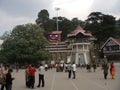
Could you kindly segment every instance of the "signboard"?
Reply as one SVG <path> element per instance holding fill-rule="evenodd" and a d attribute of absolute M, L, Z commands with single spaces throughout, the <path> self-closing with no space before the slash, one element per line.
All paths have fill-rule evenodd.
<path fill-rule="evenodd" d="M 50 34 L 48 38 L 50 42 L 60 42 L 61 40 L 61 35 L 59 34 Z"/>
<path fill-rule="evenodd" d="M 48 39 L 51 43 L 52 42 L 60 42 L 61 40 L 61 31 L 54 31 L 50 33 L 49 32 Z"/>

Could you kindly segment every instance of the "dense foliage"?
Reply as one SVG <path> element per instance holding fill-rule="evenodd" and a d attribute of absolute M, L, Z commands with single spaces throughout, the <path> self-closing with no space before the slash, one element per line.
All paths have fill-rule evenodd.
<path fill-rule="evenodd" d="M 58 17 L 59 29 L 60 30 L 62 31 L 62 41 L 66 40 L 68 38 L 66 37 L 68 33 L 69 33 L 75 29 L 77 25 L 81 25 L 85 30 L 90 30 L 92 33 L 97 39 L 96 43 L 97 42 L 100 45 L 110 37 L 119 37 L 118 32 L 120 32 L 119 28 L 120 26 L 119 22 L 120 20 L 118 20 L 116 21 L 114 16 L 110 15 L 107 15 L 100 12 L 93 12 L 89 14 L 87 19 L 84 21 L 78 20 L 78 18 L 74 18 L 71 20 L 70 20 L 65 17 L 58 16 L 60 17 Z M 51 20 L 49 17 L 49 13 L 44 9 L 45 10 L 40 10 L 42 11 L 38 13 L 38 17 L 36 21 L 36 23 L 39 25 L 45 24 L 44 25 L 44 27 L 46 35 L 51 31 L 56 30 L 56 19 L 58 18 L 54 17 Z M 44 23 L 42 21 L 42 20 L 47 21 Z M 39 24 L 37 21 L 40 21 Z M 44 19 L 41 19 L 42 18 Z"/>
<path fill-rule="evenodd" d="M 115 27 L 116 29 L 115 24 L 116 24 L 115 17 L 111 16 L 112 15 L 107 15 L 103 14 L 100 12 L 93 12 L 88 16 L 88 20 L 87 18 L 85 28 L 91 31 L 93 34 L 97 39 L 96 43 L 100 46 L 110 37 L 115 37 L 117 33 L 116 34 L 116 30 Z"/>
<path fill-rule="evenodd" d="M 20 25 L 16 26 L 7 38 L 6 37 L 2 45 L 1 51 L 4 55 L 7 58 L 8 62 L 20 62 L 18 63 L 27 62 L 37 62 L 39 60 L 47 60 L 49 58 L 50 54 L 46 51 L 44 49 L 45 47 L 48 43 L 45 37 L 44 36 L 44 30 L 42 29 L 38 26 L 34 24 L 28 24 L 24 25 Z"/>

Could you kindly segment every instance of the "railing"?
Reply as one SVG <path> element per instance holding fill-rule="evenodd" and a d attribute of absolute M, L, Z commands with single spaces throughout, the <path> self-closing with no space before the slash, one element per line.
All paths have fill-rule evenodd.
<path fill-rule="evenodd" d="M 77 39 L 70 40 L 70 43 L 89 43 L 89 41 L 90 43 L 89 38 L 82 38 L 84 39 L 79 38 Z"/>

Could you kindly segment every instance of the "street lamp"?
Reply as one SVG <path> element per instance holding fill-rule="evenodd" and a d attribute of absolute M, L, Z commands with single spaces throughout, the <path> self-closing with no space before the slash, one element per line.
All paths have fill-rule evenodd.
<path fill-rule="evenodd" d="M 57 32 L 59 30 L 58 19 L 58 11 L 61 9 L 57 7 L 55 9 L 57 12 L 57 22 L 56 20 L 57 26 Z"/>

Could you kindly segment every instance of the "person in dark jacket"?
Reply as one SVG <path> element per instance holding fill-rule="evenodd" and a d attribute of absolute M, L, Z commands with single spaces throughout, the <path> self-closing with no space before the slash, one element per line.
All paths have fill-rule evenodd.
<path fill-rule="evenodd" d="M 11 74 L 13 71 L 12 69 L 9 69 L 7 74 L 6 75 L 6 90 L 12 90 L 12 80 L 14 80 L 14 79 Z"/>
<path fill-rule="evenodd" d="M 97 68 L 96 64 L 94 62 L 93 67 L 94 72 L 96 72 L 96 68 Z"/>
<path fill-rule="evenodd" d="M 109 66 L 107 62 L 104 62 L 103 67 L 104 79 L 107 79 L 108 72 Z"/>
<path fill-rule="evenodd" d="M 72 67 L 71 63 L 68 63 L 67 67 L 68 71 L 68 77 L 70 80 L 71 77 Z"/>

